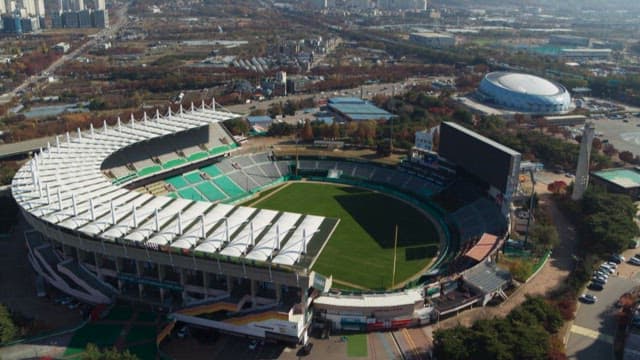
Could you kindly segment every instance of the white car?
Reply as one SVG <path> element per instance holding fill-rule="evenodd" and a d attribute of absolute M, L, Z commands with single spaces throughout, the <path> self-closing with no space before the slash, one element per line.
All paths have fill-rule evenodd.
<path fill-rule="evenodd" d="M 179 329 L 177 333 L 177 337 L 180 339 L 187 337 L 189 330 L 188 332 L 188 327 L 185 325 Z"/>
<path fill-rule="evenodd" d="M 615 269 L 611 267 L 604 264 L 602 265 L 601 265 L 599 269 L 610 274 L 614 274 L 615 273 Z"/>
<path fill-rule="evenodd" d="M 631 265 L 636 265 L 640 266 L 640 258 L 633 256 L 635 257 L 631 257 L 628 261 L 628 263 L 633 264 Z"/>

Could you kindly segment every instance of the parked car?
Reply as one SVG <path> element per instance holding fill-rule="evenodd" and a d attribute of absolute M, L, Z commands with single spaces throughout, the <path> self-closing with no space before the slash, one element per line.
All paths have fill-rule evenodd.
<path fill-rule="evenodd" d="M 633 257 L 631 257 L 628 262 L 630 264 L 640 266 L 640 258 L 639 258 L 635 256 Z"/>
<path fill-rule="evenodd" d="M 598 291 L 602 291 L 604 288 L 605 287 L 601 284 L 592 282 L 592 283 L 589 284 L 588 288 L 591 290 Z"/>
<path fill-rule="evenodd" d="M 604 271 L 599 270 L 595 270 L 593 274 L 593 276 L 596 276 L 601 277 L 607 279 L 608 279 L 609 275 L 609 273 Z"/>
<path fill-rule="evenodd" d="M 597 298 L 595 295 L 589 294 L 584 294 L 580 296 L 579 300 L 585 303 L 592 304 L 596 303 L 597 302 Z"/>
<path fill-rule="evenodd" d="M 599 269 L 610 274 L 614 274 L 616 270 L 611 267 L 604 264 L 602 265 L 601 265 Z"/>
<path fill-rule="evenodd" d="M 606 285 L 607 281 L 606 279 L 598 277 L 594 277 L 590 280 L 594 283 L 597 284 Z"/>
<path fill-rule="evenodd" d="M 624 256 L 617 254 L 610 256 L 610 262 L 612 262 L 616 264 L 620 264 L 625 261 L 625 260 Z"/>
<path fill-rule="evenodd" d="M 248 346 L 250 350 L 255 350 L 257 348 L 258 342 L 258 341 L 254 339 L 250 341 L 249 346 Z"/>
<path fill-rule="evenodd" d="M 73 302 L 74 300 L 74 298 L 70 297 L 65 297 L 65 298 L 61 300 L 60 304 L 63 305 L 67 305 Z"/>
<path fill-rule="evenodd" d="M 180 339 L 182 339 L 188 336 L 189 332 L 188 327 L 185 325 L 180 328 L 177 333 L 177 337 Z"/>
<path fill-rule="evenodd" d="M 67 305 L 68 309 L 73 310 L 78 308 L 80 304 L 79 302 L 75 301 L 73 302 L 72 302 L 68 304 Z"/>

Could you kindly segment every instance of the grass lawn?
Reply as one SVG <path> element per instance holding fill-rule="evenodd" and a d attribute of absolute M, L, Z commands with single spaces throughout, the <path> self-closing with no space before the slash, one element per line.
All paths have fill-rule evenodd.
<path fill-rule="evenodd" d="M 77 331 L 76 332 L 68 345 L 63 357 L 71 357 L 78 354 L 83 353 L 88 343 L 93 343 L 100 347 L 110 347 L 114 345 L 122 330 L 122 325 L 116 324 L 89 323 Z"/>
<path fill-rule="evenodd" d="M 124 305 L 117 305 L 109 312 L 105 320 L 116 321 L 126 321 L 131 319 L 133 315 L 133 310 L 130 306 Z"/>
<path fill-rule="evenodd" d="M 155 341 L 157 332 L 155 326 L 133 325 L 128 333 L 126 337 L 126 343 L 135 343 L 140 342 L 146 340 L 150 340 Z"/>
<path fill-rule="evenodd" d="M 347 335 L 347 357 L 368 357 L 368 349 L 367 334 L 355 334 L 353 335 Z"/>
<path fill-rule="evenodd" d="M 396 277 L 396 283 L 411 277 L 427 265 L 437 252 L 439 244 L 437 232 L 433 224 L 417 210 L 407 204 L 384 195 L 363 189 L 326 184 L 304 183 L 293 183 L 270 197 L 253 205 L 255 207 L 325 216 L 341 219 L 339 225 L 312 269 L 326 276 L 332 275 L 337 279 L 371 289 L 389 288 L 392 284 L 394 233 L 395 224 L 399 226 Z"/>

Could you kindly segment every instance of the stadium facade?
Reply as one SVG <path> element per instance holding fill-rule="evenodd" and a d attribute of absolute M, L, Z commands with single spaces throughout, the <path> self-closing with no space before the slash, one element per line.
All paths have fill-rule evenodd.
<path fill-rule="evenodd" d="M 571 108 L 571 96 L 568 90 L 562 85 L 537 76 L 527 74 L 510 72 L 493 72 L 486 75 L 481 82 L 478 89 L 481 96 L 491 103 L 517 112 L 539 114 L 555 114 L 568 112 Z"/>
<path fill-rule="evenodd" d="M 432 221 L 441 230 L 441 249 L 433 264 L 432 274 L 449 275 L 438 281 L 426 274 L 401 290 L 386 293 L 354 294 L 330 292 L 333 279 L 311 270 L 338 223 L 338 219 L 233 205 L 251 194 L 286 180 L 301 171 L 334 182 L 380 190 L 417 207 L 425 206 L 435 194 L 450 191 L 451 195 L 476 194 L 473 187 L 459 192 L 451 165 L 424 167 L 415 162 L 392 168 L 361 161 L 320 158 L 303 159 L 285 154 L 276 159 L 273 153 L 234 154 L 238 147 L 221 122 L 238 116 L 204 104 L 177 112 L 121 121 L 112 125 L 57 137 L 55 143 L 42 150 L 17 172 L 12 183 L 12 193 L 32 230 L 25 232 L 29 260 L 36 272 L 54 287 L 87 303 L 100 304 L 121 299 L 159 306 L 170 311 L 174 321 L 160 333 L 165 336 L 176 321 L 218 329 L 225 332 L 292 343 L 306 342 L 311 322 L 337 329 L 377 330 L 421 324 L 476 303 L 484 304 L 506 286 L 510 279 L 491 264 L 486 270 L 484 259 L 494 256 L 508 227 L 497 205 L 488 197 L 469 196 L 459 199 L 460 207 Z M 459 268 L 451 265 L 461 248 L 472 250 L 484 233 L 497 235 L 479 258 L 476 254 L 459 263 Z M 157 195 L 158 187 L 171 188 L 170 193 Z M 329 173 L 341 173 L 342 179 L 330 178 Z"/>

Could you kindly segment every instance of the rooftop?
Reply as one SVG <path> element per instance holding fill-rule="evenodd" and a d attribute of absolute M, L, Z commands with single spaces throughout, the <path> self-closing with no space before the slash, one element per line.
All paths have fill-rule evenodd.
<path fill-rule="evenodd" d="M 410 35 L 415 36 L 416 36 L 428 38 L 450 38 L 454 37 L 454 35 L 449 33 L 427 32 L 417 32 Z"/>
<path fill-rule="evenodd" d="M 603 179 L 621 187 L 625 188 L 629 188 L 640 187 L 640 171 L 634 169 L 628 168 L 623 169 L 613 169 L 594 172 L 593 175 Z"/>
<path fill-rule="evenodd" d="M 118 126 L 95 129 L 72 137 L 70 133 L 63 139 L 57 137 L 53 146 L 49 146 L 18 171 L 12 182 L 13 196 L 21 207 L 32 215 L 52 225 L 85 235 L 99 241 L 124 244 L 158 250 L 163 246 L 181 251 L 193 251 L 238 258 L 284 265 L 307 266 L 304 260 L 317 253 L 315 237 L 326 237 L 330 230 L 315 234 L 317 229 L 335 227 L 335 221 L 327 223 L 323 217 L 265 210 L 168 197 L 136 192 L 114 183 L 101 172 L 101 165 L 110 154 L 137 143 L 154 140 L 162 142 L 169 136 L 195 128 L 212 125 L 219 126 L 219 122 L 239 117 L 235 114 L 216 110 L 203 104 L 202 108 L 183 111 L 182 106 L 178 113 L 139 120 L 132 119 L 128 125 L 118 121 Z"/>
<path fill-rule="evenodd" d="M 555 95 L 560 93 L 564 90 L 554 83 L 550 81 L 540 77 L 532 75 L 520 73 L 502 72 L 495 72 L 487 75 L 486 78 L 493 83 L 508 90 L 527 94 L 547 96 Z"/>
<path fill-rule="evenodd" d="M 468 135 L 473 137 L 494 147 L 513 156 L 517 156 L 521 154 L 520 153 L 510 148 L 495 141 L 477 133 L 462 126 L 452 122 L 443 122 L 446 124 Z"/>
<path fill-rule="evenodd" d="M 336 111 L 344 115 L 353 120 L 366 120 L 389 119 L 395 116 L 394 115 L 362 99 L 350 97 L 343 98 L 330 98 L 328 105 L 333 111 Z"/>
<path fill-rule="evenodd" d="M 465 281 L 486 293 L 491 293 L 500 289 L 511 280 L 511 276 L 509 272 L 501 269 L 485 261 L 477 265 L 466 273 L 464 275 Z"/>

